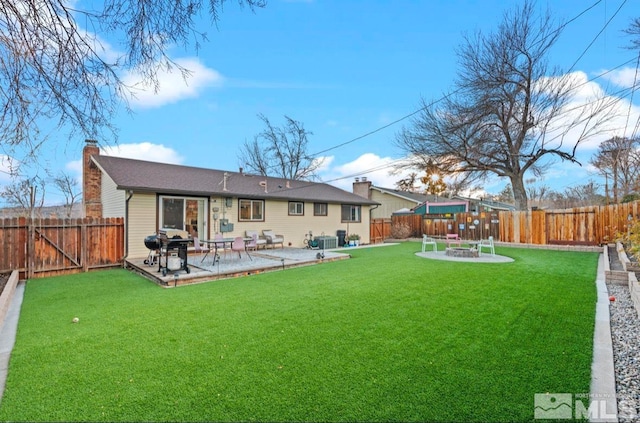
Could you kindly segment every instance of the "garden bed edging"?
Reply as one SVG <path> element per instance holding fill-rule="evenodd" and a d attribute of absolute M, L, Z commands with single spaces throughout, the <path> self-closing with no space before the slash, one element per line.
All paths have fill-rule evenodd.
<path fill-rule="evenodd" d="M 0 295 L 0 329 L 4 324 L 5 319 L 15 293 L 15 291 L 19 281 L 19 271 L 12 271 L 10 276 L 4 289 Z"/>
<path fill-rule="evenodd" d="M 629 292 L 633 303 L 639 318 L 640 318 L 640 285 L 637 279 L 636 273 L 637 269 L 637 264 L 631 262 L 626 253 L 622 244 L 619 241 L 616 245 L 617 250 L 619 259 L 627 273 Z"/>

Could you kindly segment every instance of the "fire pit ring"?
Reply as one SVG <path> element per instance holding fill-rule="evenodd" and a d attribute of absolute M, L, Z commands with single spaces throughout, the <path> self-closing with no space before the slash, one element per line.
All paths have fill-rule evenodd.
<path fill-rule="evenodd" d="M 454 247 L 446 248 L 445 253 L 446 256 L 462 258 L 479 258 L 479 252 L 476 248 Z"/>

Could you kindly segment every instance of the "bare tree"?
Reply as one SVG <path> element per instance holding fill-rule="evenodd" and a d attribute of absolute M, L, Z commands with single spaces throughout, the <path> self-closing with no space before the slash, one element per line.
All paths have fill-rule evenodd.
<path fill-rule="evenodd" d="M 307 151 L 308 143 L 308 136 L 313 133 L 305 130 L 303 124 L 285 115 L 286 123 L 281 127 L 276 127 L 272 125 L 268 118 L 261 114 L 257 116 L 262 120 L 266 127 L 264 131 L 254 137 L 253 142 L 245 141 L 241 149 L 239 159 L 241 166 L 253 173 L 280 177 L 295 180 L 310 180 L 316 178 L 316 172 L 324 161 L 311 157 Z"/>
<path fill-rule="evenodd" d="M 601 143 L 595 155 L 591 158 L 590 163 L 604 176 L 606 181 L 605 190 L 605 195 L 608 200 L 609 196 L 609 180 L 612 184 L 613 198 L 613 203 L 618 203 L 620 198 L 632 193 L 636 189 L 640 172 L 640 139 L 635 138 L 614 137 Z"/>
<path fill-rule="evenodd" d="M 20 209 L 21 214 L 26 217 L 31 216 L 35 213 L 36 209 L 41 209 L 44 204 L 45 192 L 45 184 L 44 180 L 38 177 L 17 181 L 12 184 L 4 186 L 0 195 L 9 205 Z"/>
<path fill-rule="evenodd" d="M 590 180 L 587 184 L 570 187 L 565 190 L 564 195 L 568 200 L 571 207 L 578 207 L 596 205 L 604 205 L 604 198 L 600 191 L 600 185 Z"/>
<path fill-rule="evenodd" d="M 552 191 L 550 187 L 546 184 L 536 185 L 536 178 L 531 178 L 526 180 L 525 180 L 528 199 L 532 206 L 540 207 L 544 207 L 545 202 Z"/>
<path fill-rule="evenodd" d="M 607 105 L 602 101 L 595 101 L 584 107 L 568 111 L 568 106 L 577 84 L 575 78 L 548 67 L 546 58 L 560 35 L 559 27 L 554 26 L 549 14 L 536 18 L 534 4 L 526 0 L 521 7 L 506 13 L 497 31 L 487 36 L 479 32 L 472 36 L 465 36 L 463 45 L 458 50 L 460 69 L 454 90 L 439 103 L 430 104 L 422 99 L 423 111 L 397 136 L 396 143 L 411 159 L 410 166 L 418 166 L 432 159 L 443 173 L 465 173 L 481 180 L 491 174 L 510 179 L 517 210 L 525 210 L 529 206 L 524 181 L 525 174 L 541 175 L 554 157 L 575 162 L 575 152 L 579 143 L 597 132 L 607 116 L 598 114 Z"/>
<path fill-rule="evenodd" d="M 501 192 L 496 195 L 493 196 L 493 200 L 496 201 L 508 204 L 514 204 L 513 191 L 510 183 L 507 183 Z"/>
<path fill-rule="evenodd" d="M 411 172 L 407 177 L 400 180 L 395 183 L 396 187 L 399 191 L 408 192 L 415 192 L 416 190 L 417 173 Z"/>
<path fill-rule="evenodd" d="M 631 45 L 627 48 L 632 49 L 636 49 L 640 51 L 640 17 L 636 17 L 630 22 L 629 27 L 624 31 L 631 36 Z"/>
<path fill-rule="evenodd" d="M 176 66 L 186 75 L 189 70 L 178 67 L 167 54 L 168 48 L 177 45 L 198 47 L 200 42 L 206 39 L 206 34 L 197 30 L 195 21 L 206 8 L 215 23 L 226 0 L 161 1 L 153 0 L 110 0 L 89 3 L 102 6 L 101 10 L 79 9 L 79 2 L 63 0 L 0 0 L 0 24 L 2 31 L 0 38 L 0 146 L 8 156 L 14 156 L 19 148 L 25 159 L 37 160 L 37 150 L 48 137 L 43 128 L 53 127 L 56 133 L 63 127 L 80 132 L 84 137 L 98 137 L 105 133 L 115 135 L 111 118 L 129 90 L 120 77 L 124 71 L 133 71 L 142 75 L 147 83 L 157 87 L 157 71 Z M 264 6 L 265 0 L 237 0 L 251 8 Z M 105 35 L 112 36 L 114 49 L 108 49 L 102 41 Z"/>
<path fill-rule="evenodd" d="M 67 173 L 61 171 L 54 179 L 54 184 L 58 189 L 65 197 L 65 205 L 66 213 L 67 217 L 71 217 L 74 203 L 81 197 L 82 193 L 79 189 L 79 185 L 78 181 Z"/>

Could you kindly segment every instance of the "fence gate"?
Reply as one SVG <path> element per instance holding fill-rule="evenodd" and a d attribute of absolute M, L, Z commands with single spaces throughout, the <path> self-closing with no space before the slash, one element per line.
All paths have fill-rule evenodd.
<path fill-rule="evenodd" d="M 379 218 L 375 219 L 372 219 L 370 223 L 370 243 L 375 244 L 384 242 L 384 240 L 390 236 L 391 219 L 385 218 Z"/>

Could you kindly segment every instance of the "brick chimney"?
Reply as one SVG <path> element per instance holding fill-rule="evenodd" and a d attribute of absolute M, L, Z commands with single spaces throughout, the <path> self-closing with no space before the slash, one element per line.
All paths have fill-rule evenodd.
<path fill-rule="evenodd" d="M 359 178 L 357 177 L 353 183 L 353 193 L 364 198 L 371 199 L 371 190 L 370 190 L 372 183 L 368 181 L 366 177 Z"/>
<path fill-rule="evenodd" d="M 99 155 L 100 151 L 96 141 L 87 139 L 86 144 L 83 150 L 83 207 L 85 217 L 96 218 L 102 218 L 101 188 L 101 171 L 91 159 L 90 157 Z"/>

